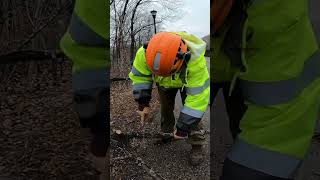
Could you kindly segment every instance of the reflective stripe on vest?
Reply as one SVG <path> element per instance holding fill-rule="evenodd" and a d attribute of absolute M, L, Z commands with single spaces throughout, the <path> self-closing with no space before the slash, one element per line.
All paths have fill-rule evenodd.
<path fill-rule="evenodd" d="M 274 82 L 256 82 L 244 80 L 240 80 L 240 84 L 242 88 L 244 96 L 247 100 L 253 103 L 260 105 L 272 105 L 286 103 L 294 98 L 300 94 L 303 90 L 305 88 L 315 80 L 320 77 L 320 52 L 316 52 L 310 59 L 305 62 L 304 69 L 298 77 L 287 80 L 278 81 Z"/>
<path fill-rule="evenodd" d="M 190 95 L 194 95 L 199 94 L 204 91 L 204 90 L 210 86 L 210 79 L 207 79 L 204 84 L 203 86 L 197 87 L 187 87 L 186 89 L 186 93 Z"/>
<path fill-rule="evenodd" d="M 77 43 L 83 45 L 99 47 L 106 47 L 107 45 L 107 40 L 102 37 L 95 32 L 86 24 L 81 20 L 82 19 L 75 14 L 77 13 L 73 13 L 69 28 L 69 32 L 73 40 Z"/>
<path fill-rule="evenodd" d="M 161 55 L 158 51 L 158 54 L 157 52 L 154 60 L 153 69 L 156 71 L 158 71 L 160 66 Z"/>
<path fill-rule="evenodd" d="M 142 73 L 133 66 L 132 67 L 131 71 L 135 76 L 146 77 L 152 77 L 152 75 L 146 75 Z"/>
<path fill-rule="evenodd" d="M 204 114 L 204 112 L 190 108 L 186 106 L 185 105 L 181 111 L 182 113 L 198 118 L 202 118 Z"/>
<path fill-rule="evenodd" d="M 152 82 L 148 83 L 136 84 L 133 85 L 133 90 L 136 91 L 150 89 L 152 88 Z"/>
<path fill-rule="evenodd" d="M 228 154 L 228 158 L 233 161 L 237 163 L 252 169 L 274 176 L 289 179 L 293 178 L 294 174 L 299 167 L 302 162 L 301 160 L 287 155 L 274 152 L 263 149 L 247 143 L 239 139 L 238 138 L 232 148 L 231 152 Z"/>
<path fill-rule="evenodd" d="M 82 71 L 75 73 L 72 76 L 72 82 L 73 90 L 75 91 L 80 90 L 84 90 L 91 89 L 99 87 L 107 87 L 109 79 L 108 77 L 109 70 L 105 69 L 97 69 L 99 70 L 94 70 Z"/>

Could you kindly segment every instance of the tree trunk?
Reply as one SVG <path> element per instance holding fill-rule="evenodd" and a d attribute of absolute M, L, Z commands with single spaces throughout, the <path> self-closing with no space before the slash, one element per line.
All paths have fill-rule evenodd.
<path fill-rule="evenodd" d="M 131 22 L 131 27 L 130 31 L 131 29 L 130 33 L 131 39 L 130 54 L 130 60 L 133 61 L 134 56 L 135 44 L 135 40 L 134 25 L 134 20 L 137 9 L 141 3 L 142 1 L 143 0 L 138 0 L 138 1 L 135 6 L 132 13 Z"/>

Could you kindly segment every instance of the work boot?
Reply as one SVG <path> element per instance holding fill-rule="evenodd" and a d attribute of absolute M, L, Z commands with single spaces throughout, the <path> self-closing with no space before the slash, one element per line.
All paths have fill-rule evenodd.
<path fill-rule="evenodd" d="M 190 154 L 189 161 L 191 165 L 196 166 L 200 164 L 201 164 L 201 163 L 203 160 L 204 156 L 202 148 L 202 145 L 192 145 L 191 153 Z"/>

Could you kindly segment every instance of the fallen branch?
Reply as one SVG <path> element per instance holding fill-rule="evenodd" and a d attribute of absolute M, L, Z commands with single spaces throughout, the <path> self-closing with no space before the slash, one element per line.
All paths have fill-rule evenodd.
<path fill-rule="evenodd" d="M 163 138 L 163 134 L 159 133 L 155 133 L 141 132 L 134 132 L 124 133 L 119 130 L 118 130 L 111 133 L 111 139 L 120 143 L 126 146 L 130 145 L 129 144 L 130 139 L 146 139 L 144 138 L 153 139 L 159 139 Z M 165 143 L 172 142 L 170 141 L 175 141 L 175 140 L 168 137 L 167 142 L 163 142 Z M 209 131 L 205 131 L 205 134 L 209 134 Z"/>
<path fill-rule="evenodd" d="M 164 178 L 158 174 L 143 161 L 142 158 L 138 157 L 136 157 L 136 161 L 138 164 L 138 166 L 142 167 L 148 174 L 150 176 L 154 179 L 157 180 L 165 180 L 165 178 Z"/>
<path fill-rule="evenodd" d="M 123 133 L 120 131 L 111 133 L 111 138 L 116 141 L 121 143 L 127 146 L 129 144 L 129 140 L 132 139 L 136 139 L 151 138 L 149 139 L 157 138 L 161 138 L 162 136 L 162 134 L 158 133 L 154 134 L 145 132 L 146 133 L 138 132 Z"/>
<path fill-rule="evenodd" d="M 137 165 L 141 167 L 146 171 L 149 176 L 156 180 L 167 180 L 164 178 L 156 172 L 149 166 L 145 163 L 141 157 L 140 157 L 135 153 L 124 147 L 120 149 L 122 149 L 126 154 L 129 154 L 125 157 L 133 157 L 136 161 Z M 121 160 L 121 159 L 112 158 L 112 161 Z M 116 141 L 112 139 L 111 138 L 111 142 L 118 142 Z"/>
<path fill-rule="evenodd" d="M 112 83 L 113 82 L 122 81 L 127 81 L 131 79 L 128 78 L 111 78 Z"/>
<path fill-rule="evenodd" d="M 59 51 L 48 51 L 26 50 L 22 50 L 20 51 L 13 51 L 6 54 L 0 55 L 0 64 L 4 64 L 15 63 L 21 61 L 28 61 L 33 60 L 31 61 L 37 60 L 37 61 L 41 60 L 56 59 L 60 59 L 65 60 L 66 58 L 66 57 L 63 52 Z"/>
<path fill-rule="evenodd" d="M 44 29 L 48 26 L 55 20 L 58 18 L 56 17 L 64 17 L 65 13 L 72 7 L 72 3 L 68 3 L 65 5 L 61 6 L 61 8 L 59 8 L 55 14 L 50 17 L 48 21 L 37 29 L 33 31 L 33 33 L 28 36 L 23 42 L 16 50 L 20 50 L 33 39 L 38 34 Z"/>

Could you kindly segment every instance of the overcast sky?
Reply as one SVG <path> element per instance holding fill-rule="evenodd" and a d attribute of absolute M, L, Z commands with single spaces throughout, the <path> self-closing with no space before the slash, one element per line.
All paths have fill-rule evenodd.
<path fill-rule="evenodd" d="M 183 8 L 184 10 L 184 14 L 181 19 L 178 20 L 174 22 L 169 22 L 164 25 L 165 31 L 185 31 L 189 33 L 193 34 L 201 38 L 209 34 L 210 34 L 210 0 L 183 0 L 185 3 Z"/>

